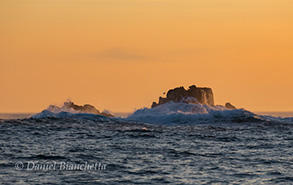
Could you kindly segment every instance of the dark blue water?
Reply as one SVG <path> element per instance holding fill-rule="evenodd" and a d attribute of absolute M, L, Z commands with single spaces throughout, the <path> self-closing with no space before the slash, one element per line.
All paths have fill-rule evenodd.
<path fill-rule="evenodd" d="M 293 127 L 292 123 L 258 122 L 226 122 L 206 124 L 170 125 L 137 123 L 114 119 L 98 118 L 93 119 L 83 118 L 44 118 L 40 119 L 0 120 L 0 176 L 1 184 L 112 184 L 293 184 Z M 62 170 L 58 167 L 62 163 L 75 165 L 90 164 L 97 164 L 104 165 L 105 169 L 83 170 Z M 31 170 L 27 169 L 27 164 L 56 164 L 55 168 L 46 170 L 38 169 Z"/>

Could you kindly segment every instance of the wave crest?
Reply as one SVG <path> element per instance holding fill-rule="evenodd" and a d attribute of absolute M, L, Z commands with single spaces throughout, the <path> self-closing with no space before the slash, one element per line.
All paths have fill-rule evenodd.
<path fill-rule="evenodd" d="M 53 117 L 60 118 L 78 116 L 85 116 L 87 117 L 91 115 L 93 116 L 114 117 L 107 111 L 103 111 L 102 113 L 93 106 L 88 104 L 82 105 L 84 106 L 77 105 L 70 101 L 66 101 L 68 102 L 64 102 L 63 106 L 61 107 L 55 105 L 51 105 L 46 109 L 42 111 L 42 112 L 32 116 L 32 118 L 38 118 Z"/>
<path fill-rule="evenodd" d="M 189 104 L 182 102 L 177 103 L 173 102 L 169 102 L 151 109 L 147 108 L 140 109 L 136 111 L 126 119 L 128 119 L 136 121 L 140 121 L 150 123 L 158 123 L 165 124 L 176 123 L 174 124 L 183 123 L 192 123 L 221 122 L 257 122 L 262 121 L 262 118 L 253 113 L 243 109 L 239 109 L 231 110 L 225 107 L 220 105 L 216 106 L 212 106 L 200 104 Z"/>

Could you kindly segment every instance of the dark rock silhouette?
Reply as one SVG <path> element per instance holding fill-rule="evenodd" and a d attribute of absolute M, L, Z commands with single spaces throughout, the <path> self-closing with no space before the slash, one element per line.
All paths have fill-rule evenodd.
<path fill-rule="evenodd" d="M 82 106 L 83 105 L 77 105 L 72 102 L 73 101 L 67 101 L 69 102 L 64 102 L 63 108 L 76 110 L 77 111 L 85 113 L 88 113 L 101 115 L 109 117 L 114 117 L 114 116 L 108 113 L 102 112 L 102 113 L 93 106 L 89 104 L 86 104 Z"/>
<path fill-rule="evenodd" d="M 192 87 L 191 85 L 187 91 L 183 86 L 172 89 L 167 92 L 166 98 L 160 97 L 159 98 L 159 103 L 153 102 L 152 107 L 153 108 L 157 106 L 171 101 L 176 102 L 181 102 L 181 101 L 189 103 L 192 101 L 192 103 L 196 103 L 205 104 L 212 106 L 214 106 L 214 100 L 213 93 L 211 88 L 203 87 L 203 88 L 192 85 Z"/>
<path fill-rule="evenodd" d="M 95 108 L 94 106 L 87 104 L 86 104 L 83 106 L 77 105 L 72 102 L 73 101 L 67 101 L 69 102 L 64 102 L 64 107 L 70 109 L 74 109 L 74 110 L 87 113 L 100 114 L 100 111 Z"/>
<path fill-rule="evenodd" d="M 227 102 L 225 105 L 226 108 L 233 110 L 238 109 L 236 107 L 231 104 L 232 103 Z"/>

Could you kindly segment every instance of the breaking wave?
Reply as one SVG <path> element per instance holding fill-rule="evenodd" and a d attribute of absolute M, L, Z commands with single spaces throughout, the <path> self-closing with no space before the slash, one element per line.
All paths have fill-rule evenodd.
<path fill-rule="evenodd" d="M 151 109 L 147 108 L 140 109 L 135 112 L 127 118 L 131 120 L 140 121 L 150 123 L 159 123 L 163 124 L 172 123 L 178 124 L 185 123 L 189 124 L 190 123 L 223 122 L 259 122 L 264 120 L 264 119 L 253 113 L 243 109 L 230 110 L 223 106 L 217 105 L 219 106 L 212 106 L 200 104 L 188 104 L 181 102 L 179 103 L 169 102 L 164 104 L 157 107 Z"/>
<path fill-rule="evenodd" d="M 106 118 L 106 116 L 95 114 L 88 113 L 84 113 L 76 111 L 72 112 L 66 111 L 54 112 L 47 110 L 43 110 L 42 112 L 32 116 L 31 118 L 39 119 L 40 118 L 67 118 L 71 117 L 78 118 L 85 118 L 89 119 L 100 118 Z"/>
<path fill-rule="evenodd" d="M 136 111 L 132 114 L 125 118 L 117 117 L 110 118 L 102 115 L 82 112 L 70 109 L 58 108 L 51 106 L 39 113 L 31 117 L 36 119 L 52 117 L 57 118 L 69 118 L 98 119 L 102 118 L 120 121 L 135 122 L 158 124 L 193 124 L 216 123 L 255 123 L 259 122 L 274 123 L 293 123 L 293 118 L 286 118 L 269 116 L 259 115 L 244 109 L 240 109 L 230 110 L 225 107 L 220 105 L 216 106 L 212 106 L 200 104 L 188 104 L 183 102 L 177 103 L 173 102 L 169 102 L 162 105 L 158 106 L 154 108 L 143 108 Z"/>
<path fill-rule="evenodd" d="M 114 117 L 109 113 L 111 112 L 104 110 L 101 114 L 95 107 L 91 105 L 87 104 L 83 106 L 76 105 L 72 102 L 70 101 L 66 101 L 68 102 L 64 102 L 63 106 L 60 107 L 55 105 L 50 105 L 48 108 L 37 114 L 32 116 L 32 118 L 40 118 L 53 117 L 57 118 L 76 117 L 94 118 L 97 117 Z"/>

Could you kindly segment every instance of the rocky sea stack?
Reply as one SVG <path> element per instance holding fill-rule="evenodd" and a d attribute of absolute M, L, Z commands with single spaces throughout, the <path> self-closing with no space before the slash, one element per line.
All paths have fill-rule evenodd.
<path fill-rule="evenodd" d="M 48 109 L 48 110 L 52 112 L 56 112 L 72 110 L 83 113 L 87 113 L 100 115 L 108 117 L 114 117 L 114 116 L 106 112 L 101 112 L 92 105 L 88 104 L 82 105 L 77 105 L 73 102 L 72 101 L 68 101 L 63 103 L 65 104 L 61 107 L 59 107 L 55 105 L 50 105 Z"/>
<path fill-rule="evenodd" d="M 172 101 L 175 102 L 195 103 L 196 104 L 205 104 L 210 106 L 214 106 L 214 97 L 212 89 L 207 87 L 196 87 L 195 85 L 191 85 L 187 91 L 183 86 L 172 89 L 170 89 L 167 93 L 166 98 L 160 97 L 158 103 L 154 101 L 151 107 L 153 108 L 158 106 Z M 228 103 L 226 103 L 226 108 L 231 109 L 237 109 L 232 104 Z"/>

